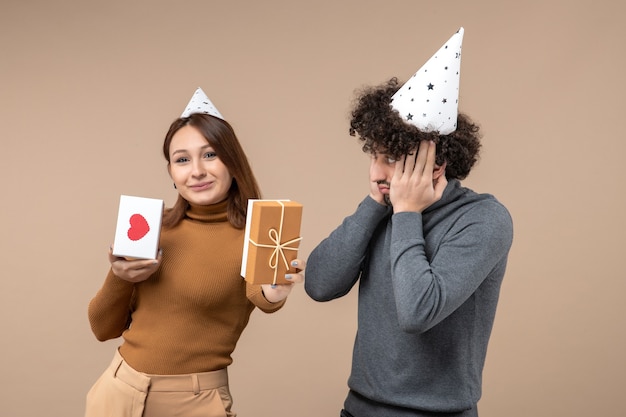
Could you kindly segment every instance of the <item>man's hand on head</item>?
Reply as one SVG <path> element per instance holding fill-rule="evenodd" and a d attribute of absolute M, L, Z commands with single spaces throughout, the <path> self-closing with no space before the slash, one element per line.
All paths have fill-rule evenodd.
<path fill-rule="evenodd" d="M 389 196 L 395 212 L 421 212 L 440 199 L 447 184 L 444 171 L 446 166 L 436 167 L 435 161 L 436 151 L 436 144 L 431 141 L 421 141 L 416 153 L 410 153 L 400 158 L 396 163 L 394 174 L 391 181 Z"/>

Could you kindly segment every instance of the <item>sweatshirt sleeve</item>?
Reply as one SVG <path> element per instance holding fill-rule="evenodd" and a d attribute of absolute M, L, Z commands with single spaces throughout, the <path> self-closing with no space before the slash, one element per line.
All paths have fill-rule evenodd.
<path fill-rule="evenodd" d="M 284 298 L 282 301 L 274 303 L 269 302 L 265 297 L 263 293 L 261 285 L 253 285 L 246 282 L 246 294 L 248 299 L 258 308 L 262 311 L 266 313 L 272 313 L 277 311 L 283 307 L 286 301 Z"/>
<path fill-rule="evenodd" d="M 304 284 L 306 293 L 316 301 L 327 301 L 341 297 L 348 293 L 360 277 L 363 263 L 366 257 L 369 243 L 378 225 L 390 212 L 389 208 L 378 203 L 368 195 L 359 205 L 354 214 L 345 218 L 341 225 L 336 229 L 314 249 L 307 260 L 306 275 Z"/>
<path fill-rule="evenodd" d="M 88 309 L 88 317 L 92 331 L 99 341 L 103 341 L 119 337 L 128 327 L 130 323 L 131 303 L 134 290 L 134 284 L 125 281 L 119 278 L 110 270 L 103 285 L 96 295 L 90 302 Z"/>
<path fill-rule="evenodd" d="M 405 212 L 394 214 L 392 218 L 391 260 L 393 288 L 400 326 L 407 332 L 423 332 L 431 328 L 450 315 L 473 294 L 486 279 L 494 279 L 498 287 L 503 275 L 509 250 L 512 244 L 513 232 L 511 217 L 505 207 L 494 201 L 479 204 L 454 222 L 436 248 L 432 248 L 430 260 L 426 253 L 421 214 Z"/>

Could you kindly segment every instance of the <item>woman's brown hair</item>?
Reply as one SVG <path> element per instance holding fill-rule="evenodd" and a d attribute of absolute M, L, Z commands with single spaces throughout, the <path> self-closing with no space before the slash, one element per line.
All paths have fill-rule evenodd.
<path fill-rule="evenodd" d="M 194 113 L 187 117 L 176 119 L 171 125 L 165 137 L 163 145 L 163 154 L 169 165 L 171 163 L 169 154 L 172 138 L 178 130 L 187 125 L 194 127 L 203 135 L 232 176 L 233 180 L 227 196 L 228 201 L 227 218 L 233 226 L 240 229 L 245 226 L 247 205 L 248 199 L 261 198 L 260 190 L 245 153 L 231 125 L 224 120 L 210 115 L 199 113 Z M 180 194 L 174 206 L 166 210 L 163 217 L 163 227 L 172 227 L 178 224 L 185 216 L 189 204 Z"/>

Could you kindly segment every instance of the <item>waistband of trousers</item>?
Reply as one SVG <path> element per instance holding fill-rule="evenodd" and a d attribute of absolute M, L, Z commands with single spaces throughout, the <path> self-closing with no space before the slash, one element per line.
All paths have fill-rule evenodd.
<path fill-rule="evenodd" d="M 155 375 L 142 373 L 137 371 L 127 364 L 118 351 L 116 350 L 115 356 L 110 366 L 110 368 L 115 376 L 136 389 L 143 392 L 153 391 L 190 392 L 198 393 L 199 391 L 215 389 L 228 385 L 228 374 L 226 368 L 220 370 L 207 372 L 178 375 Z"/>

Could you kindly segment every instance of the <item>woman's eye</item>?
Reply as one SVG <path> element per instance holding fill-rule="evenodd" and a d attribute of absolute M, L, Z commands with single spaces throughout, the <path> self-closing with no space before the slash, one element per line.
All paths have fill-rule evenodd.
<path fill-rule="evenodd" d="M 188 161 L 188 158 L 184 157 L 180 157 L 175 160 L 176 163 L 183 163 Z"/>
<path fill-rule="evenodd" d="M 391 157 L 387 157 L 386 160 L 388 164 L 392 164 L 396 162 L 396 159 Z"/>
<path fill-rule="evenodd" d="M 211 151 L 212 152 L 207 152 L 204 154 L 204 158 L 209 159 L 213 159 L 217 157 L 217 155 L 216 153 Z"/>

